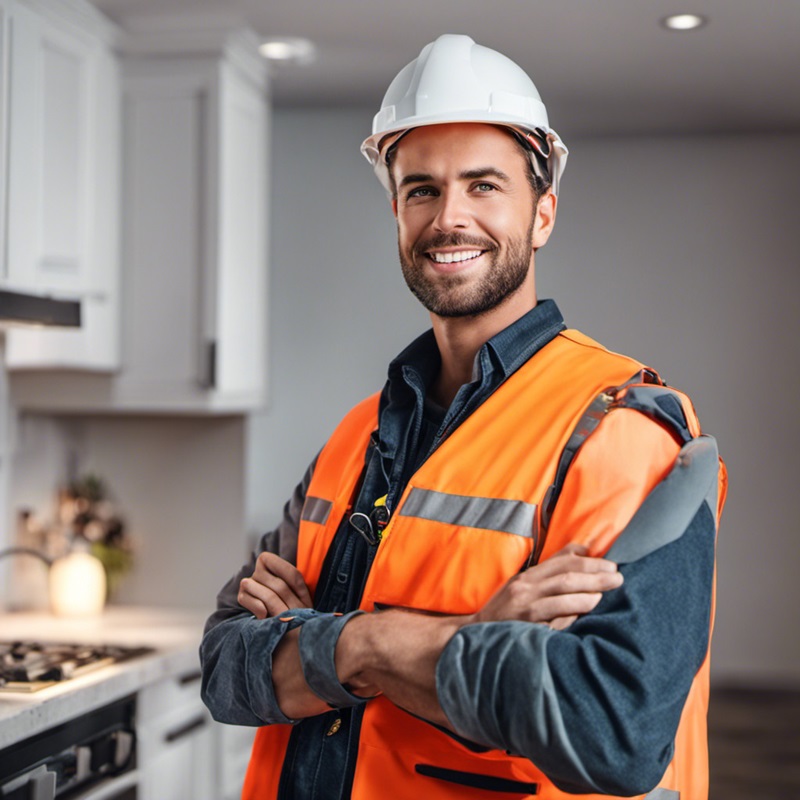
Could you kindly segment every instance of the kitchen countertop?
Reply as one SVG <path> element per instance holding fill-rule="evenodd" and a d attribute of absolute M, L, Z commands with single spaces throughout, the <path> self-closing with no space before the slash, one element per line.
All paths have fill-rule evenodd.
<path fill-rule="evenodd" d="M 0 640 L 32 639 L 45 641 L 148 646 L 155 649 L 154 653 L 100 669 L 33 693 L 0 693 L 0 749 L 87 712 L 134 693 L 145 686 L 170 677 L 199 671 L 198 650 L 206 612 L 118 606 L 110 606 L 99 617 L 80 619 L 59 618 L 46 613 L 0 613 Z"/>

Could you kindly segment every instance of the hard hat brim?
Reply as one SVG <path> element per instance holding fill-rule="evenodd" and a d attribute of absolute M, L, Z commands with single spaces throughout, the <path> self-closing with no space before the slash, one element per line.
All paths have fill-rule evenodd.
<path fill-rule="evenodd" d="M 388 169 L 385 159 L 385 154 L 392 144 L 397 142 L 402 135 L 417 127 L 463 123 L 488 124 L 507 128 L 522 134 L 543 134 L 551 147 L 547 159 L 554 194 L 558 194 L 558 186 L 569 151 L 555 130 L 546 125 L 532 127 L 530 121 L 512 120 L 506 114 L 501 117 L 484 112 L 472 114 L 462 112 L 432 117 L 407 118 L 402 126 L 381 130 L 363 141 L 360 151 L 373 167 L 377 177 L 387 191 L 391 193 L 391 183 Z M 531 161 L 538 175 L 538 168 L 535 155 L 531 152 Z M 533 148 L 541 152 L 540 148 Z"/>

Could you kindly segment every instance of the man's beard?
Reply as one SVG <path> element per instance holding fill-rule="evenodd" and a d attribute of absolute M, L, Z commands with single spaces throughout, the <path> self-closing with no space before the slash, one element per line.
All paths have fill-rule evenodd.
<path fill-rule="evenodd" d="M 441 317 L 455 317 L 478 316 L 494 309 L 517 291 L 526 279 L 530 267 L 533 220 L 526 237 L 509 241 L 505 258 L 500 259 L 495 242 L 464 234 L 441 234 L 416 244 L 409 255 L 399 248 L 400 261 L 404 278 L 411 291 L 428 311 Z M 432 277 L 426 273 L 427 252 L 432 248 L 471 246 L 486 252 L 484 257 L 489 256 L 491 264 L 478 278 L 460 273 L 449 275 L 438 274 Z M 466 286 L 472 281 L 474 285 Z"/>

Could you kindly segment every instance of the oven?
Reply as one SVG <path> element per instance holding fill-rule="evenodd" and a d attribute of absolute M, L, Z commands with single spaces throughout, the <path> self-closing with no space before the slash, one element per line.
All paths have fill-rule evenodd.
<path fill-rule="evenodd" d="M 136 744 L 135 721 L 136 697 L 130 696 L 32 736 L 0 751 L 0 799 L 9 800 L 137 800 Z"/>
<path fill-rule="evenodd" d="M 136 696 L 129 696 L 17 742 L 0 751 L 0 800 L 136 800 L 138 776 L 136 768 Z M 102 668 L 153 653 L 153 648 L 98 644 L 20 641 L 0 641 L 0 694 L 34 694 Z"/>

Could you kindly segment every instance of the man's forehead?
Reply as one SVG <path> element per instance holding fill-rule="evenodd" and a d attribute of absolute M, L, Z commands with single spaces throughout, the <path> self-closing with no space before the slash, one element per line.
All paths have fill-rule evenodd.
<path fill-rule="evenodd" d="M 450 123 L 418 127 L 407 132 L 396 142 L 393 162 L 402 169 L 409 168 L 417 169 L 420 163 L 437 159 L 466 164 L 473 162 L 485 165 L 501 159 L 520 159 L 522 154 L 511 133 L 497 126 L 480 123 Z"/>

